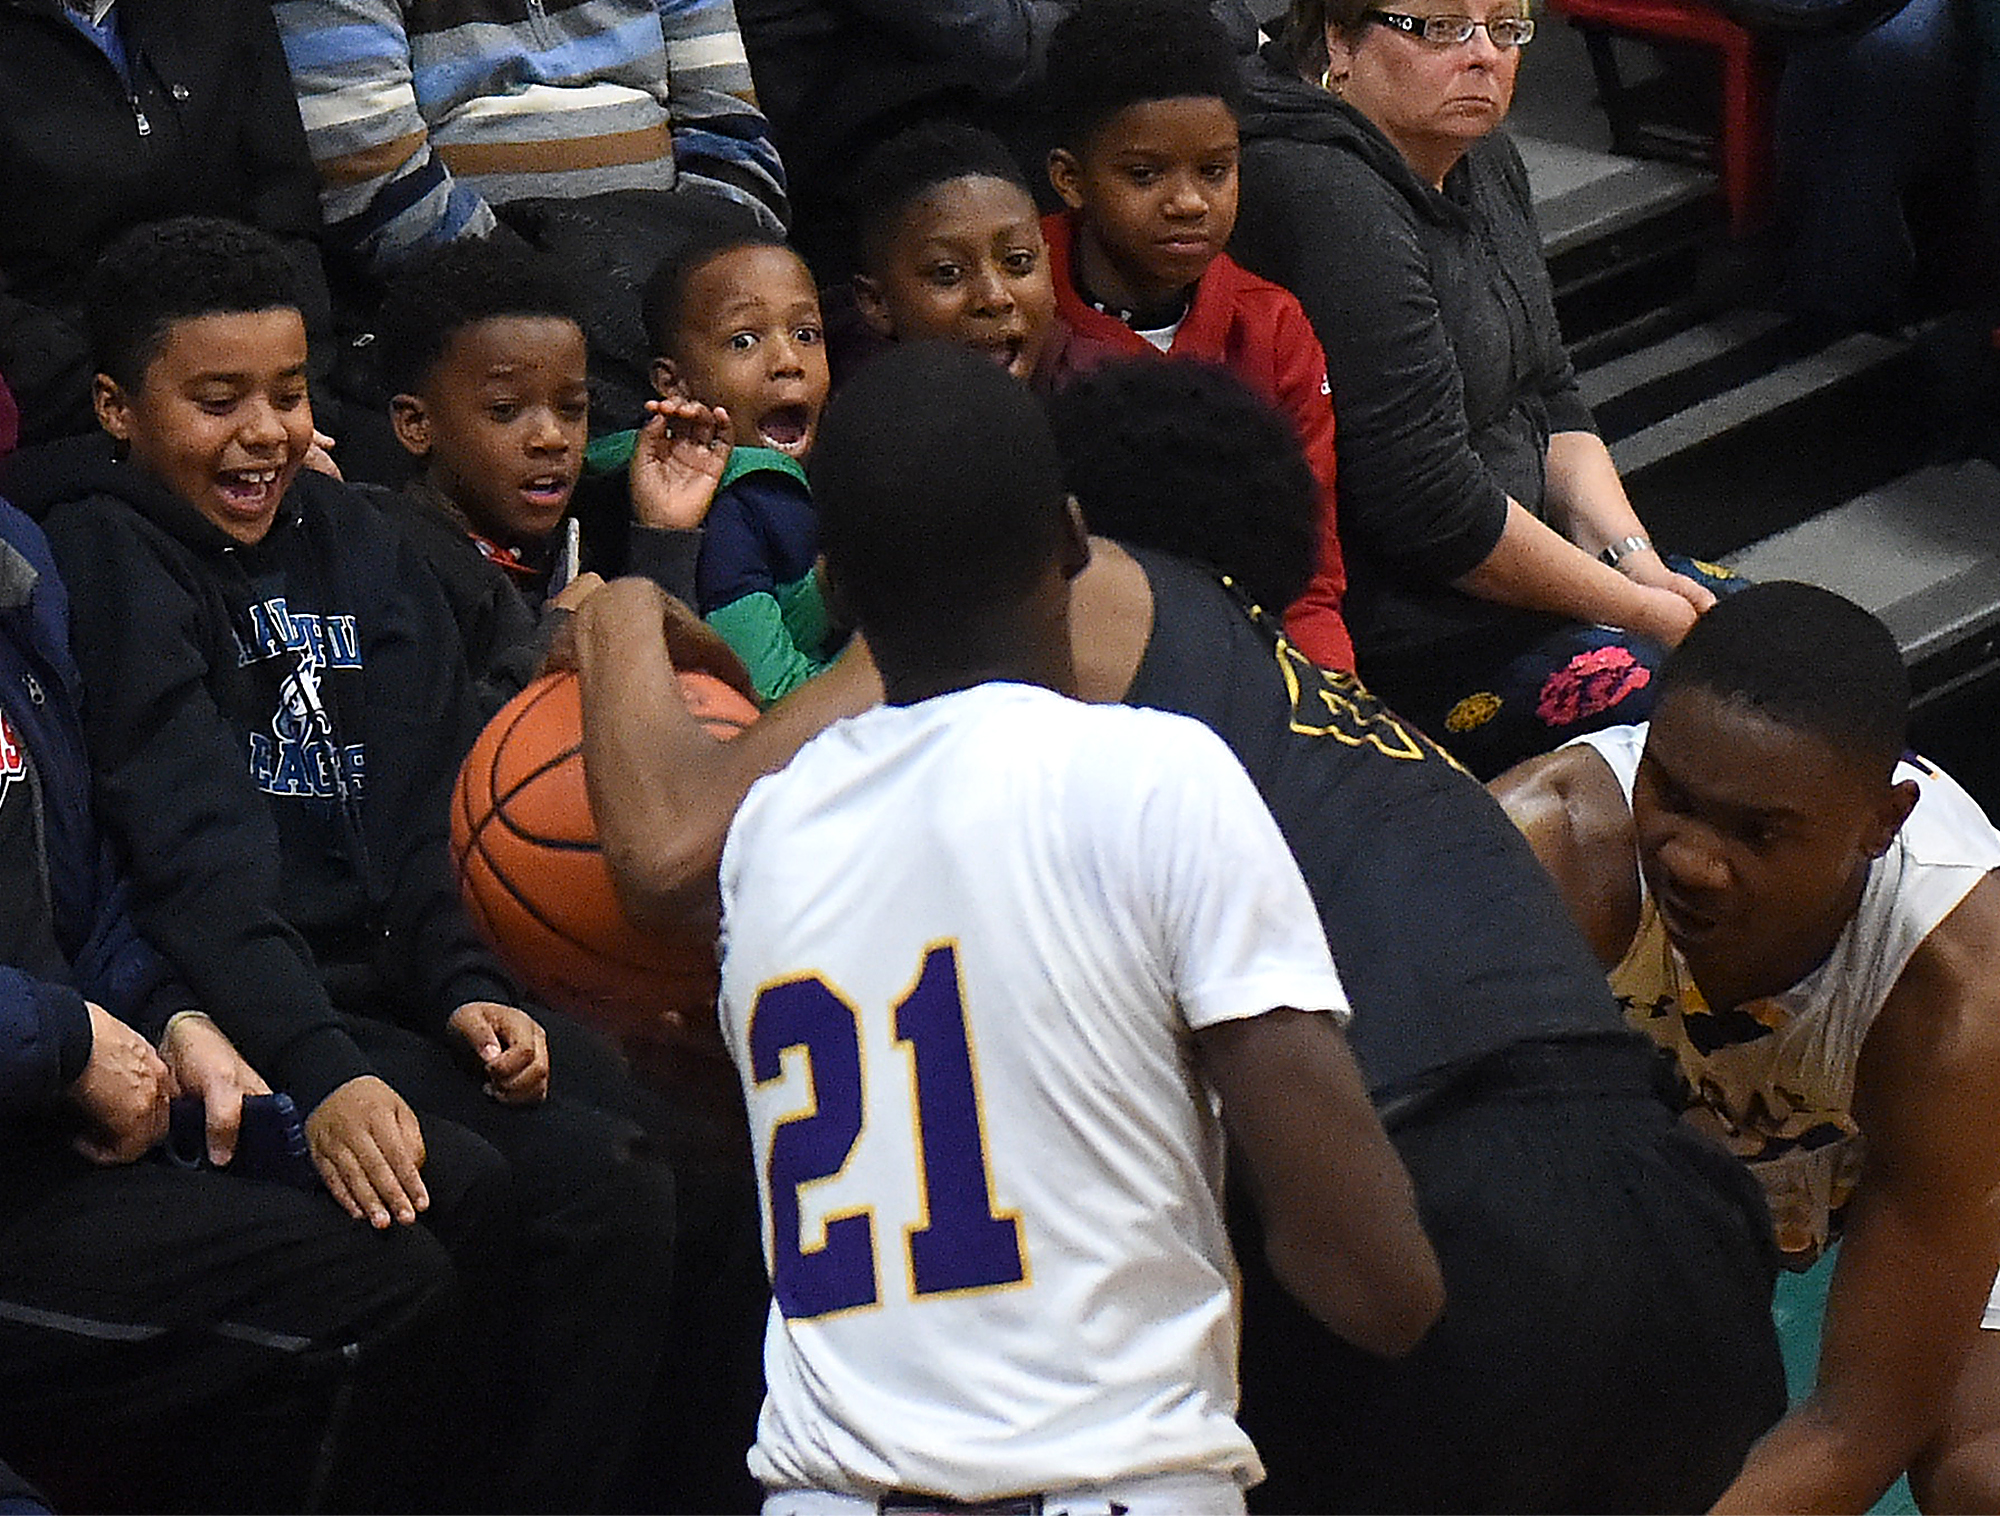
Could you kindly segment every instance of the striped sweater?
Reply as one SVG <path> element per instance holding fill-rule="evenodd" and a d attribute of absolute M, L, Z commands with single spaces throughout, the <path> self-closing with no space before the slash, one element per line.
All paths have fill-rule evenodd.
<path fill-rule="evenodd" d="M 384 272 L 420 249 L 493 229 L 492 204 L 530 196 L 571 198 L 631 188 L 669 189 L 683 179 L 759 208 L 768 220 L 786 212 L 783 171 L 755 102 L 732 0 L 279 0 L 274 6 L 333 235 Z"/>

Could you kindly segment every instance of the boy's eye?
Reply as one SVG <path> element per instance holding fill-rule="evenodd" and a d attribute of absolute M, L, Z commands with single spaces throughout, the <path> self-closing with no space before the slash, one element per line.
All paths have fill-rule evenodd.
<path fill-rule="evenodd" d="M 291 411 L 308 402 L 310 393 L 303 386 L 295 390 L 280 391 L 274 398 L 274 405 L 280 410 Z"/>
<path fill-rule="evenodd" d="M 960 265 L 949 263 L 938 263 L 930 266 L 925 272 L 926 280 L 943 288 L 955 284 L 963 277 L 964 270 Z"/>
<path fill-rule="evenodd" d="M 1202 179 L 1210 183 L 1224 183 L 1235 174 L 1236 165 L 1232 163 L 1205 164 L 1201 170 Z"/>
<path fill-rule="evenodd" d="M 753 333 L 744 331 L 735 333 L 728 339 L 727 346 L 730 351 L 737 352 L 747 352 L 756 345 L 757 338 Z"/>
<path fill-rule="evenodd" d="M 588 415 L 588 398 L 565 399 L 558 407 L 559 413 L 565 420 L 585 420 Z"/>
<path fill-rule="evenodd" d="M 1011 275 L 1022 276 L 1032 274 L 1038 268 L 1040 261 L 1038 253 L 1032 249 L 1019 249 L 1010 251 L 1003 256 L 1002 265 Z"/>
<path fill-rule="evenodd" d="M 810 324 L 799 327 L 793 334 L 794 340 L 806 345 L 817 345 L 822 339 L 823 335 L 820 327 Z"/>
<path fill-rule="evenodd" d="M 1133 186 L 1144 187 L 1152 184 L 1160 177 L 1159 170 L 1149 166 L 1133 165 L 1127 167 L 1124 171 L 1125 176 Z"/>
<path fill-rule="evenodd" d="M 487 412 L 490 418 L 498 422 L 508 422 L 519 416 L 522 408 L 516 403 L 511 401 L 502 401 L 489 404 Z"/>

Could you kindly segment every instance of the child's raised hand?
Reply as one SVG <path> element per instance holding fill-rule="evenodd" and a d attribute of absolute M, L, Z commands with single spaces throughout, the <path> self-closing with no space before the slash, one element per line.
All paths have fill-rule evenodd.
<path fill-rule="evenodd" d="M 727 412 L 690 399 L 678 397 L 648 400 L 649 417 L 639 434 L 630 466 L 630 491 L 633 515 L 641 525 L 660 529 L 687 530 L 700 525 L 708 512 L 733 444 Z"/>

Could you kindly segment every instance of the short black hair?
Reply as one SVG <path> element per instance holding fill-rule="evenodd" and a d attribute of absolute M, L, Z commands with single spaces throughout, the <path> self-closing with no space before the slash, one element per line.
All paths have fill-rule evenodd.
<path fill-rule="evenodd" d="M 267 233 L 229 219 L 189 216 L 143 224 L 119 236 L 102 255 L 85 283 L 84 302 L 96 366 L 123 388 L 136 391 L 174 323 L 210 315 L 301 308 L 297 273 L 282 246 Z"/>
<path fill-rule="evenodd" d="M 1693 687 L 1748 707 L 1773 722 L 1808 735 L 1888 774 L 1907 745 L 1911 690 L 1908 673 L 1894 638 L 1880 620 L 1848 599 L 1818 586 L 1788 580 L 1754 584 L 1717 600 L 1667 658 L 1659 674 L 1657 700 L 1664 701 L 1677 689 Z"/>
<path fill-rule="evenodd" d="M 1020 165 L 1003 142 L 991 132 L 957 121 L 935 120 L 914 125 L 883 141 L 864 159 L 849 187 L 847 198 L 852 216 L 855 262 L 865 272 L 879 272 L 892 227 L 912 202 L 938 185 L 965 178 L 991 178 L 1014 184 L 1033 203 L 1035 193 Z"/>
<path fill-rule="evenodd" d="M 1086 0 L 1053 30 L 1049 48 L 1045 90 L 1061 145 L 1082 152 L 1099 129 L 1120 111 L 1139 103 L 1178 98 L 1217 98 L 1236 113 L 1242 93 L 1235 46 L 1204 0 Z"/>
<path fill-rule="evenodd" d="M 1318 539 L 1319 490 L 1292 425 L 1227 370 L 1204 362 L 1134 358 L 1110 363 L 1071 383 L 1049 401 L 1052 426 L 1069 482 L 1092 533 L 1185 558 L 1231 576 L 1252 600 L 1277 615 L 1303 592 L 1314 570 Z"/>
<path fill-rule="evenodd" d="M 641 295 L 641 313 L 646 336 L 655 356 L 674 357 L 683 319 L 686 289 L 695 274 L 714 259 L 746 247 L 775 247 L 795 251 L 784 236 L 752 221 L 728 221 L 698 227 L 680 246 L 664 257 L 647 280 Z"/>
<path fill-rule="evenodd" d="M 862 368 L 837 394 L 825 413 L 808 469 L 829 571 L 850 612 L 878 651 L 932 657 L 984 612 L 1004 607 L 1024 594 L 1062 549 L 1067 503 L 1059 458 L 1046 418 L 1027 388 L 986 357 L 954 343 L 926 341 L 894 346 Z"/>
<path fill-rule="evenodd" d="M 377 321 L 379 363 L 383 380 L 397 393 L 417 393 L 457 332 L 480 322 L 503 317 L 550 317 L 580 323 L 557 271 L 538 254 L 505 240 L 468 239 L 446 245 L 411 262 L 392 279 Z"/>

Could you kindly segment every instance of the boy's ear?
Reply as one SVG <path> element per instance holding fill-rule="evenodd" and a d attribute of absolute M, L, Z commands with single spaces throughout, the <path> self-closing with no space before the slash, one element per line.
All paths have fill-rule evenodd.
<path fill-rule="evenodd" d="M 409 394 L 398 394 L 390 400 L 390 418 L 392 429 L 399 443 L 408 453 L 420 458 L 426 457 L 433 447 L 432 424 L 426 406 L 419 397 Z"/>
<path fill-rule="evenodd" d="M 880 281 L 871 276 L 857 273 L 851 278 L 851 286 L 856 306 L 866 324 L 880 336 L 893 341 L 896 336 L 893 320 L 884 297 Z"/>
<path fill-rule="evenodd" d="M 92 401 L 95 414 L 100 427 L 113 438 L 121 442 L 129 442 L 132 434 L 131 403 L 123 388 L 108 375 L 100 372 L 94 375 L 92 383 Z"/>
<path fill-rule="evenodd" d="M 1048 154 L 1047 171 L 1050 182 L 1066 206 L 1073 211 L 1080 210 L 1085 202 L 1079 186 L 1083 168 L 1074 154 L 1066 148 L 1055 148 Z"/>
<path fill-rule="evenodd" d="M 663 356 L 654 356 L 649 364 L 649 377 L 655 394 L 661 399 L 687 399 L 691 397 L 673 359 Z"/>

